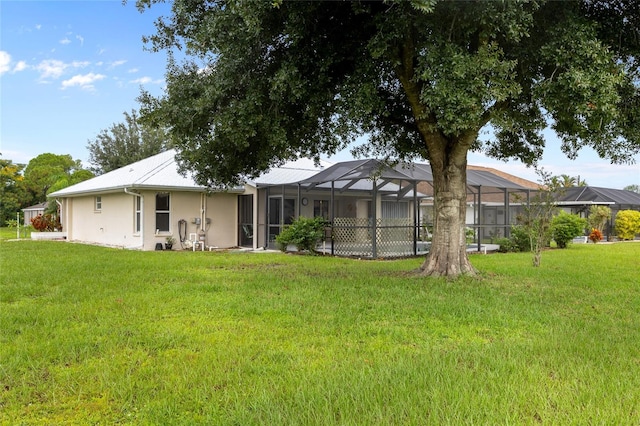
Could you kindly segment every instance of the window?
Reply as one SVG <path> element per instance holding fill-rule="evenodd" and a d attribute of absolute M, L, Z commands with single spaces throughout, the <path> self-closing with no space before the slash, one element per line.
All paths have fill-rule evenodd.
<path fill-rule="evenodd" d="M 328 221 L 329 218 L 329 201 L 323 200 L 314 200 L 314 217 L 321 217 Z"/>
<path fill-rule="evenodd" d="M 101 196 L 96 196 L 95 199 L 95 211 L 101 211 L 102 207 L 102 203 Z"/>
<path fill-rule="evenodd" d="M 408 202 L 382 201 L 381 206 L 382 211 L 380 217 L 385 218 L 409 218 L 409 206 Z"/>
<path fill-rule="evenodd" d="M 135 205 L 135 233 L 140 233 L 141 227 L 141 206 L 142 202 L 140 196 L 136 196 L 134 201 Z"/>
<path fill-rule="evenodd" d="M 156 206 L 155 210 L 156 218 L 156 230 L 159 232 L 170 232 L 170 193 L 156 193 Z"/>

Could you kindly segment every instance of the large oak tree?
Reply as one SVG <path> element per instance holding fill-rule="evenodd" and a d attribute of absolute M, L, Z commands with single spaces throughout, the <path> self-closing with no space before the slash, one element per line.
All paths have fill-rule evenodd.
<path fill-rule="evenodd" d="M 428 159 L 433 172 L 436 210 L 432 248 L 422 267 L 425 274 L 454 276 L 474 272 L 465 251 L 466 154 L 471 150 L 483 151 L 494 157 L 536 164 L 546 144 L 541 131 L 549 126 L 561 137 L 563 151 L 574 159 L 581 147 L 591 146 L 604 158 L 623 163 L 640 150 L 639 37 L 640 8 L 635 0 L 531 1 L 448 1 L 426 0 L 373 2 L 215 1 L 173 0 L 171 16 L 157 21 L 157 33 L 146 39 L 152 49 L 173 52 L 182 48 L 187 61 L 168 60 L 166 93 L 158 98 L 142 93 L 142 117 L 168 125 L 182 165 L 195 172 L 200 184 L 232 183 L 244 176 L 253 176 L 284 160 L 336 152 L 361 135 L 369 136 L 363 151 L 398 159 Z M 141 11 L 157 1 L 137 0 Z M 480 138 L 482 129 L 491 129 L 491 137 Z"/>

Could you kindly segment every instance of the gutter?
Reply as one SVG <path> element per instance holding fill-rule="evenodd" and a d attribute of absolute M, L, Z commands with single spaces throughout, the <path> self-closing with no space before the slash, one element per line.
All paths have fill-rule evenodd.
<path fill-rule="evenodd" d="M 127 187 L 124 188 L 124 193 L 131 195 L 140 199 L 140 231 L 139 236 L 140 234 L 141 243 L 139 247 L 142 250 L 144 250 L 144 242 L 145 244 L 144 235 L 144 198 L 141 194 L 129 191 Z M 134 212 L 135 214 L 135 209 Z"/>
<path fill-rule="evenodd" d="M 595 201 L 580 201 L 574 200 L 576 201 L 556 201 L 555 204 L 561 206 L 571 206 L 592 205 L 613 205 L 617 204 L 615 202 Z"/>

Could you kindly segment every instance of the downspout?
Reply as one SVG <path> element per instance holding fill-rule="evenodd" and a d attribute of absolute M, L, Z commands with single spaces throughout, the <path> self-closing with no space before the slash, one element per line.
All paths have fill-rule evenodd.
<path fill-rule="evenodd" d="M 144 241 L 145 243 L 144 236 L 144 198 L 140 193 L 130 192 L 125 186 L 124 192 L 129 195 L 140 198 L 140 236 L 141 242 L 139 248 L 144 251 Z M 134 210 L 135 213 L 135 207 Z"/>
<path fill-rule="evenodd" d="M 62 203 L 56 199 L 55 200 L 55 201 L 58 206 L 60 210 L 60 219 L 62 219 L 63 215 L 63 211 L 62 207 L 63 207 Z M 65 224 L 63 228 L 63 229 L 67 229 L 67 221 L 65 216 Z M 62 224 L 62 220 L 60 223 Z M 68 235 L 67 236 L 68 238 Z"/>

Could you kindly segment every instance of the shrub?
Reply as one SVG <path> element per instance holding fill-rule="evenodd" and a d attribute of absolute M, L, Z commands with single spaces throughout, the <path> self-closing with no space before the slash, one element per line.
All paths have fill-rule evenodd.
<path fill-rule="evenodd" d="M 33 227 L 38 231 L 48 231 L 61 230 L 61 226 L 58 220 L 54 218 L 52 214 L 46 214 L 44 215 L 40 214 L 30 220 Z"/>
<path fill-rule="evenodd" d="M 467 227 L 465 229 L 465 234 L 466 244 L 472 244 L 475 239 L 475 231 L 473 228 Z"/>
<path fill-rule="evenodd" d="M 602 232 L 596 228 L 593 228 L 591 232 L 588 237 L 592 242 L 596 243 L 602 240 L 603 238 Z"/>
<path fill-rule="evenodd" d="M 561 211 L 559 215 L 555 216 L 552 221 L 551 227 L 552 231 L 552 237 L 559 248 L 566 248 L 569 242 L 576 237 L 584 234 L 584 230 L 586 226 L 586 220 L 578 216 Z"/>
<path fill-rule="evenodd" d="M 298 251 L 307 251 L 314 253 L 318 242 L 321 241 L 324 235 L 324 228 L 327 222 L 321 217 L 312 218 L 300 217 L 289 226 L 284 229 L 276 238 L 276 242 L 280 250 L 284 252 L 290 244 L 295 245 Z"/>
<path fill-rule="evenodd" d="M 621 239 L 625 240 L 630 239 L 634 239 L 636 234 L 640 233 L 640 212 L 632 210 L 623 210 L 618 212 L 616 216 L 615 225 L 616 235 Z"/>
<path fill-rule="evenodd" d="M 502 253 L 512 252 L 516 252 L 519 251 L 518 248 L 512 239 L 506 238 L 499 238 L 495 240 L 495 244 L 499 245 L 498 251 Z"/>
<path fill-rule="evenodd" d="M 511 227 L 510 234 L 510 238 L 512 243 L 514 247 L 513 251 L 530 252 L 531 250 L 531 242 L 529 236 L 523 226 L 519 225 L 516 225 Z"/>

